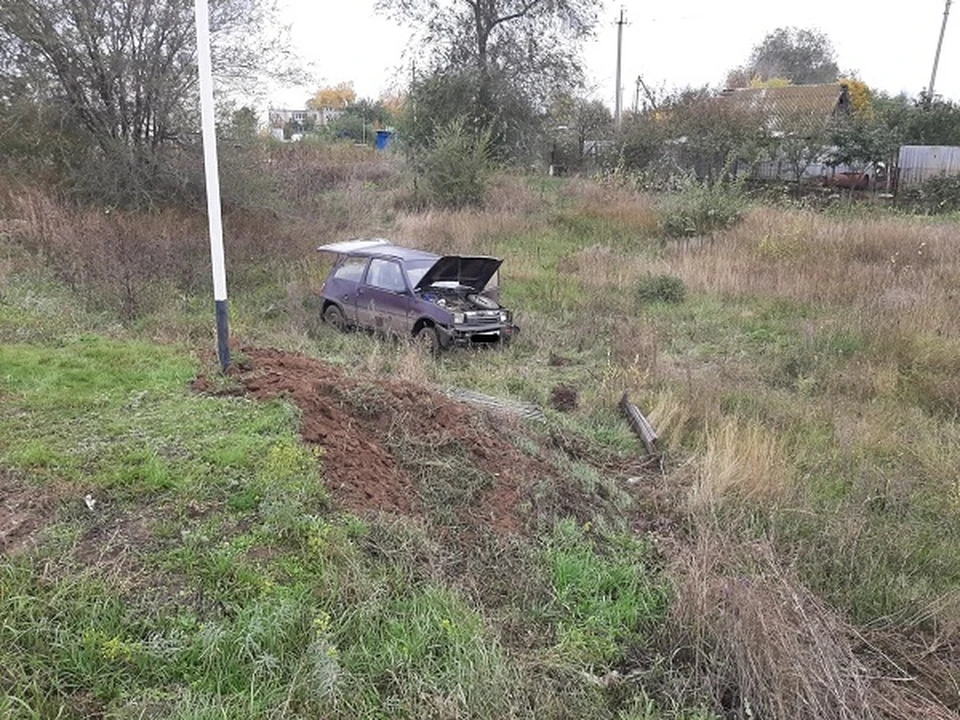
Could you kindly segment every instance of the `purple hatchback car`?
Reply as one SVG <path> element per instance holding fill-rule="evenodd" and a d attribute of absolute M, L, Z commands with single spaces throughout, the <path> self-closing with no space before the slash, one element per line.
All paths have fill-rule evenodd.
<path fill-rule="evenodd" d="M 453 345 L 508 342 L 519 330 L 513 323 L 512 312 L 499 305 L 499 285 L 490 282 L 498 273 L 502 260 L 489 257 L 463 256 L 443 256 L 395 245 L 384 239 L 359 239 L 323 245 L 317 250 L 338 255 L 337 260 L 321 289 L 323 321 L 342 330 L 358 327 L 407 338 L 415 338 L 427 345 L 435 352 Z"/>

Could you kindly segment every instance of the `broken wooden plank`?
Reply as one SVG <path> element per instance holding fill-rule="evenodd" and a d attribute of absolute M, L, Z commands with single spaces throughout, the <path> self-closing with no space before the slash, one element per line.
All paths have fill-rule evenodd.
<path fill-rule="evenodd" d="M 629 425 L 642 441 L 649 455 L 658 455 L 657 443 L 658 437 L 652 426 L 646 418 L 635 405 L 630 402 L 626 391 L 622 397 L 619 404 L 622 411 L 627 418 Z"/>

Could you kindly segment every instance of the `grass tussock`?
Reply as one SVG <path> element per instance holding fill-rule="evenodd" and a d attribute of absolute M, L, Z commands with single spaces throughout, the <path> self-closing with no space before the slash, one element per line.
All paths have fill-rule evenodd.
<path fill-rule="evenodd" d="M 754 423 L 741 423 L 728 418 L 716 429 L 708 429 L 706 433 L 706 446 L 702 459 L 698 481 L 690 493 L 690 504 L 696 510 L 716 510 L 726 504 L 776 504 L 789 488 L 789 464 L 781 444 L 771 432 Z"/>

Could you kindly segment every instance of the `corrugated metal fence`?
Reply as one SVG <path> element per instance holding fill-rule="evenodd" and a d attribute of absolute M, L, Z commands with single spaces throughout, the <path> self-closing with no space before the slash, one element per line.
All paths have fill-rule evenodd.
<path fill-rule="evenodd" d="M 960 147 L 952 146 L 916 146 L 900 146 L 898 166 L 899 170 L 899 189 L 905 189 L 919 185 L 930 178 L 942 175 L 960 175 Z"/>

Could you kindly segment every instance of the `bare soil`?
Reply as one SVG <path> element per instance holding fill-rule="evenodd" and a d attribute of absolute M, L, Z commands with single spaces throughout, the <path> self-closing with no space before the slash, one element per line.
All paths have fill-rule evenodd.
<path fill-rule="evenodd" d="M 428 388 L 403 381 L 348 376 L 343 370 L 301 354 L 266 348 L 243 347 L 251 365 L 234 376 L 250 396 L 259 399 L 287 397 L 301 410 L 301 435 L 306 442 L 320 446 L 324 450 L 323 474 L 337 503 L 355 512 L 384 512 L 411 515 L 425 514 L 420 489 L 408 470 L 411 459 L 395 455 L 398 437 L 434 447 L 457 447 L 474 469 L 488 473 L 493 482 L 483 489 L 473 507 L 457 509 L 464 524 L 481 523 L 501 533 L 520 532 L 535 505 L 530 492 L 532 485 L 557 475 L 553 465 L 521 452 L 510 439 L 519 429 L 502 418 L 493 419 L 471 407 L 452 400 Z M 201 391 L 210 385 L 200 377 L 193 387 Z M 576 499 L 559 497 L 564 504 Z"/>
<path fill-rule="evenodd" d="M 578 407 L 579 395 L 577 389 L 567 385 L 560 384 L 554 387 L 551 392 L 550 401 L 551 406 L 557 410 L 563 412 L 569 412 L 574 410 Z"/>
<path fill-rule="evenodd" d="M 58 495 L 55 488 L 33 486 L 10 471 L 0 468 L 0 554 L 13 554 L 28 549 L 34 542 L 36 534 L 51 523 L 59 502 Z"/>

